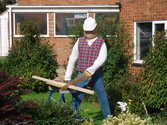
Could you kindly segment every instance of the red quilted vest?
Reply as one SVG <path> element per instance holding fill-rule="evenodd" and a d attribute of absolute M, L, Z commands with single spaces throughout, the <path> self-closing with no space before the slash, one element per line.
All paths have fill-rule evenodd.
<path fill-rule="evenodd" d="M 78 46 L 79 54 L 77 65 L 77 70 L 82 72 L 86 70 L 88 67 L 92 66 L 94 62 L 97 58 L 99 54 L 101 47 L 104 42 L 104 39 L 100 38 L 102 37 L 99 37 L 93 42 L 91 46 L 89 46 L 85 37 L 81 37 L 83 38 L 79 38 Z M 100 72 L 100 70 L 97 70 L 97 72 Z"/>

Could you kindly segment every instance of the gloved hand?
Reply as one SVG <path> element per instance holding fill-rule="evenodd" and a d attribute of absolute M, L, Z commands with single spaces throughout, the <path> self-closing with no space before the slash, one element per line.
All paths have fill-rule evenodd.
<path fill-rule="evenodd" d="M 90 77 L 92 76 L 91 73 L 85 70 L 83 73 L 87 76 Z"/>
<path fill-rule="evenodd" d="M 83 73 L 83 74 L 87 75 L 85 76 L 87 80 L 88 78 L 88 82 L 91 81 L 92 74 L 89 72 L 85 70 Z"/>

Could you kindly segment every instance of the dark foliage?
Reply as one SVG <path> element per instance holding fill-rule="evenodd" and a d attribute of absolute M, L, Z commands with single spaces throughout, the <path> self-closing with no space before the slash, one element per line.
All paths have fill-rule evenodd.
<path fill-rule="evenodd" d="M 19 122 L 26 121 L 30 120 L 31 116 L 32 115 L 28 115 L 20 112 L 24 109 L 27 108 L 34 106 L 32 105 L 34 104 L 30 101 L 25 102 L 21 101 L 21 95 L 25 94 L 27 92 L 18 86 L 24 84 L 21 79 L 16 78 L 12 77 L 9 76 L 2 72 L 0 72 L 0 123 L 11 122 Z"/>
<path fill-rule="evenodd" d="M 2 0 L 4 1 L 0 1 L 0 13 L 6 10 L 6 5 L 9 5 L 17 3 L 16 2 L 16 0 Z"/>

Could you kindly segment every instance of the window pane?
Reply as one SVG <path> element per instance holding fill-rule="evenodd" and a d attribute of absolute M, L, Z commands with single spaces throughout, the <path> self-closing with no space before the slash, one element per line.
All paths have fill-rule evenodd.
<path fill-rule="evenodd" d="M 81 23 L 82 25 L 84 21 L 87 17 L 87 14 L 85 13 L 57 13 L 56 16 L 56 23 L 55 21 L 56 25 L 55 24 L 56 28 L 55 26 L 56 30 L 56 35 L 72 35 L 74 34 L 70 34 L 70 30 L 71 30 L 73 26 L 76 26 L 74 25 Z"/>
<path fill-rule="evenodd" d="M 28 19 L 39 22 L 40 26 L 39 25 L 40 29 L 39 29 L 41 34 L 44 35 L 48 34 L 47 33 L 47 14 L 45 13 L 16 13 L 15 16 L 15 33 L 16 35 L 20 35 L 20 28 L 19 28 L 22 21 L 25 21 L 23 20 Z"/>
<path fill-rule="evenodd" d="M 152 23 L 138 23 L 137 25 L 136 38 L 137 36 L 136 41 L 136 52 L 137 60 L 143 60 L 143 59 L 149 51 L 149 46 L 151 42 L 152 34 Z"/>
<path fill-rule="evenodd" d="M 164 31 L 165 27 L 163 23 L 161 24 L 155 24 L 155 31 L 160 31 L 158 32 Z"/>
<path fill-rule="evenodd" d="M 113 17 L 117 19 L 119 18 L 119 13 L 114 12 L 116 13 L 112 12 L 114 13 L 109 12 L 111 13 L 104 12 L 102 13 L 95 13 L 95 18 L 98 19 L 104 19 L 108 17 Z"/>
<path fill-rule="evenodd" d="M 115 24 L 118 20 L 119 22 L 119 13 L 104 12 L 102 13 L 95 13 L 95 17 L 97 21 L 99 24 L 104 23 L 103 21 L 105 21 L 107 22 L 103 25 L 104 31 L 105 32 L 107 36 L 114 35 L 115 37 L 115 34 L 116 36 L 115 31 L 112 31 L 111 33 L 111 31 L 113 24 Z"/>

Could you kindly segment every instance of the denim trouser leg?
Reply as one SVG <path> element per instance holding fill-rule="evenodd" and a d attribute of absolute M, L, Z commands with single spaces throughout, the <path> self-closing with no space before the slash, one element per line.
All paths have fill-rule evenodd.
<path fill-rule="evenodd" d="M 98 98 L 102 112 L 102 113 L 105 118 L 109 115 L 111 115 L 110 108 L 107 97 L 106 92 L 105 90 L 103 81 L 101 73 L 95 73 L 92 77 L 92 79 L 90 83 L 89 81 L 89 85 L 94 88 L 94 90 Z M 74 107 L 78 112 L 78 108 L 84 96 L 84 93 L 79 91 L 76 92 L 78 93 L 72 93 L 72 94 L 74 101 Z M 79 87 L 85 88 L 88 86 L 84 84 L 88 82 L 88 80 L 84 80 L 79 83 L 75 85 Z"/>
<path fill-rule="evenodd" d="M 98 102 L 99 101 L 103 116 L 106 118 L 108 115 L 112 115 L 111 114 L 110 108 L 108 100 L 104 86 L 104 83 L 102 78 L 102 74 L 100 73 L 96 73 L 95 76 L 94 75 L 92 79 L 93 79 L 92 83 L 93 82 L 94 87 L 93 87 L 96 94 L 98 98 Z"/>
<path fill-rule="evenodd" d="M 77 91 L 76 93 L 72 93 L 73 101 L 73 107 L 77 112 L 78 110 L 78 109 L 83 98 L 85 94 L 84 92 Z M 85 83 L 89 80 L 84 80 L 76 84 L 77 87 L 86 88 L 86 87 Z"/>

